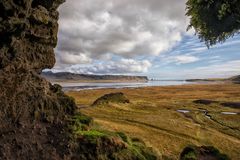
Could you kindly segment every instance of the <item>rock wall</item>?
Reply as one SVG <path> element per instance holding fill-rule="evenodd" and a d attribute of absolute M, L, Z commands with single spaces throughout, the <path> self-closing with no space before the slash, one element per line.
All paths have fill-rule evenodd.
<path fill-rule="evenodd" d="M 62 0 L 1 0 L 0 3 L 0 90 L 0 159 L 29 159 L 30 156 L 33 159 L 62 159 L 70 154 L 68 150 L 68 140 L 64 133 L 66 123 L 65 119 L 75 111 L 75 104 L 73 100 L 68 97 L 61 91 L 61 87 L 57 85 L 53 86 L 39 75 L 43 69 L 53 67 L 55 63 L 54 51 L 53 48 L 57 45 L 58 17 L 57 7 L 64 1 Z"/>

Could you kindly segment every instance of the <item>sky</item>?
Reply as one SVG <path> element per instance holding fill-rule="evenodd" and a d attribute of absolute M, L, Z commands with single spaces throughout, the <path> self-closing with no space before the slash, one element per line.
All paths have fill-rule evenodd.
<path fill-rule="evenodd" d="M 223 77 L 227 77 L 240 74 L 240 34 L 228 39 L 224 44 L 218 44 L 208 49 L 202 41 L 201 43 L 195 34 L 194 36 L 194 30 L 186 31 L 189 21 L 189 17 L 185 16 L 185 0 L 93 0 L 69 0 L 59 8 L 60 16 L 59 23 L 58 44 L 55 50 L 57 62 L 52 70 L 54 72 L 66 72 L 90 74 L 115 74 L 138 75 L 144 75 L 150 78 L 163 79 L 209 78 Z"/>

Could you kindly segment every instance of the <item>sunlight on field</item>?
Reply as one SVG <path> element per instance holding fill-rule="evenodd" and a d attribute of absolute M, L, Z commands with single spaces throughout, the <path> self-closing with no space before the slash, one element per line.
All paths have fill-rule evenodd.
<path fill-rule="evenodd" d="M 240 112 L 240 108 L 233 108 L 225 107 L 220 104 L 223 102 L 240 102 L 240 85 L 226 84 L 216 85 L 189 85 L 179 86 L 157 87 L 152 87 L 129 89 L 111 89 L 87 90 L 76 92 L 68 92 L 67 94 L 75 98 L 78 105 L 82 107 L 81 112 L 86 114 L 94 118 L 97 127 L 115 131 L 121 131 L 125 132 L 132 137 L 142 138 L 148 145 L 153 147 L 158 150 L 161 154 L 171 159 L 177 159 L 180 153 L 184 147 L 190 144 L 203 145 L 213 145 L 228 155 L 233 159 L 238 159 L 240 156 L 240 114 L 234 115 L 224 115 L 220 112 L 231 112 L 238 113 Z M 114 92 L 123 92 L 129 99 L 131 103 L 129 104 L 111 104 L 103 106 L 95 107 L 90 106 L 95 100 L 105 94 Z M 218 101 L 215 103 L 207 105 L 193 103 L 193 100 L 204 99 Z M 185 109 L 191 111 L 188 113 L 180 113 L 176 111 L 179 109 Z M 207 115 L 202 111 L 204 110 L 208 111 Z"/>

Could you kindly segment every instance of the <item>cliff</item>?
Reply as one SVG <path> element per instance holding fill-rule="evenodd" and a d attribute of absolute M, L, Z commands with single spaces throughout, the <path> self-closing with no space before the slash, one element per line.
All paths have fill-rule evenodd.
<path fill-rule="evenodd" d="M 134 76 L 116 75 L 99 75 L 81 74 L 77 74 L 66 72 L 60 72 L 56 73 L 50 72 L 43 72 L 41 75 L 50 81 L 79 81 L 77 82 L 86 81 L 90 81 L 88 82 L 95 81 L 115 81 L 130 82 L 128 81 L 136 82 L 140 81 L 141 82 L 146 82 L 148 81 L 148 77 L 144 76 Z"/>
<path fill-rule="evenodd" d="M 58 13 L 56 10 L 63 0 L 51 0 L 47 1 L 29 0 L 2 0 L 0 3 L 0 35 L 1 39 L 0 44 L 0 108 L 0 159 L 27 159 L 31 156 L 31 159 L 60 159 L 70 154 L 68 143 L 68 137 L 61 133 L 67 132 L 65 118 L 73 114 L 76 107 L 74 101 L 63 93 L 58 86 L 53 86 L 39 75 L 43 69 L 53 67 L 55 62 L 54 52 L 53 48 L 57 45 L 58 17 Z"/>
<path fill-rule="evenodd" d="M 59 160 L 76 159 L 83 160 L 87 159 L 91 160 L 100 159 L 157 159 L 157 157 L 142 144 L 135 143 L 123 134 L 107 133 L 93 130 L 91 127 L 92 119 L 76 112 L 76 106 L 74 100 L 63 93 L 60 86 L 56 85 L 52 85 L 39 75 L 43 69 L 52 68 L 55 62 L 54 51 L 53 49 L 57 43 L 58 23 L 57 25 L 58 15 L 57 8 L 64 0 L 0 0 L 0 35 L 1 39 L 0 44 L 0 104 L 0 160 L 6 160 L 16 159 L 21 160 L 29 159 L 50 160 L 55 159 Z"/>

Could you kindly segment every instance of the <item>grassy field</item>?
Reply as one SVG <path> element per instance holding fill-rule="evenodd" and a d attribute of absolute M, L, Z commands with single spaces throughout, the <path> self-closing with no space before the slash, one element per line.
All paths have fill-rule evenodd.
<path fill-rule="evenodd" d="M 213 84 L 211 85 L 189 85 L 177 86 L 155 87 L 151 87 L 128 89 L 110 89 L 88 90 L 84 90 L 77 92 L 68 92 L 67 94 L 75 98 L 78 105 L 82 107 L 81 112 L 94 118 L 96 128 L 106 129 L 113 131 L 119 131 L 127 133 L 131 137 L 141 138 L 147 145 L 152 147 L 159 151 L 162 155 L 171 159 L 177 159 L 181 151 L 188 145 L 211 145 L 216 147 L 222 152 L 227 154 L 234 160 L 238 160 L 240 157 L 240 114 L 234 115 L 224 115 L 220 112 L 233 112 L 240 113 L 240 108 L 231 108 L 222 106 L 220 103 L 225 102 L 240 102 L 240 85 L 228 84 Z M 131 102 L 130 104 L 111 104 L 103 106 L 95 107 L 90 106 L 95 100 L 106 93 L 122 92 L 128 97 Z M 206 105 L 193 103 L 193 100 L 204 99 L 217 101 L 217 103 Z M 186 109 L 190 111 L 189 113 L 180 113 L 176 111 L 179 109 Z M 207 115 L 212 117 L 210 118 L 201 110 L 206 110 L 208 111 Z"/>

